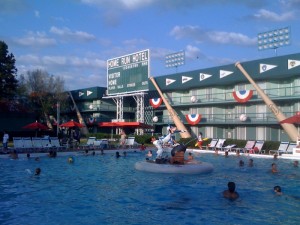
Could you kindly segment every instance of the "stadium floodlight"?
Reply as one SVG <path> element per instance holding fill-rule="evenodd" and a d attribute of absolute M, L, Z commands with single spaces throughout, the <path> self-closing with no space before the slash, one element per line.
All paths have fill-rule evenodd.
<path fill-rule="evenodd" d="M 291 32 L 290 27 L 284 27 L 286 28 L 282 28 L 273 30 L 267 32 L 259 33 L 257 37 L 258 43 L 258 50 L 262 50 L 273 49 L 276 51 L 277 48 L 285 46 L 290 45 L 290 38 Z"/>
<path fill-rule="evenodd" d="M 181 51 L 177 52 L 174 53 L 170 54 L 169 54 L 165 56 L 165 66 L 168 68 L 174 67 L 178 68 L 177 67 L 185 64 L 185 51 Z"/>

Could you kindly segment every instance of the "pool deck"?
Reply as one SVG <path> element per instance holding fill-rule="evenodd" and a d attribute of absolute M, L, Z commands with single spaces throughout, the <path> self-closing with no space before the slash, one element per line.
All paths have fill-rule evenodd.
<path fill-rule="evenodd" d="M 59 156 L 83 155 L 92 155 L 93 150 L 94 151 L 96 155 L 101 155 L 101 149 L 79 149 L 77 150 L 72 149 L 68 150 L 62 151 L 56 151 Z M 104 149 L 103 152 L 105 154 L 114 154 L 118 151 L 121 155 L 125 152 L 142 152 L 146 153 L 148 151 L 146 150 L 142 151 L 138 148 L 128 148 L 124 149 Z M 241 156 L 246 156 L 256 158 L 274 158 L 274 156 L 272 155 L 262 154 L 258 154 L 240 153 Z M 283 159 L 300 160 L 300 155 L 287 154 L 283 154 L 276 157 L 279 159 Z M 204 150 L 196 149 L 189 149 L 185 150 L 188 152 L 201 153 L 207 153 L 214 154 L 216 153 L 212 150 L 208 150 L 202 149 Z M 50 152 L 30 152 L 30 157 L 37 157 L 48 156 Z M 27 157 L 27 153 L 18 153 L 18 157 L 21 158 L 25 158 Z M 10 158 L 10 154 L 9 153 L 7 154 L 0 154 L 0 158 Z M 236 152 L 232 151 L 228 151 L 229 156 L 230 155 L 236 155 Z M 225 151 L 218 151 L 219 156 L 220 155 L 225 155 Z M 155 151 L 155 148 L 149 148 L 149 150 Z M 166 153 L 170 151 L 170 149 L 166 149 Z M 86 154 L 85 150 L 88 150 L 88 154 Z M 11 151 L 12 149 L 8 150 Z"/>
<path fill-rule="evenodd" d="M 241 156 L 246 156 L 260 158 L 274 158 L 274 155 L 260 154 L 254 154 L 244 153 L 240 153 Z M 276 157 L 279 159 L 287 159 L 296 160 L 300 160 L 300 155 L 287 154 L 283 154 Z M 189 151 L 197 153 L 210 153 L 214 154 L 216 153 L 212 150 L 208 150 L 192 149 L 187 149 L 187 151 Z M 236 155 L 236 152 L 232 151 L 228 151 L 228 154 L 231 155 Z M 218 151 L 218 154 L 221 155 L 225 155 L 225 151 Z"/>

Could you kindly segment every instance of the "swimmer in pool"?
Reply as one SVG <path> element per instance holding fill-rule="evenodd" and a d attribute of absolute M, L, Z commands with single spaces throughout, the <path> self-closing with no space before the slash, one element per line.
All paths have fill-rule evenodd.
<path fill-rule="evenodd" d="M 159 140 L 155 140 L 157 139 L 154 137 L 153 138 L 152 136 L 151 141 L 153 144 L 158 150 L 157 149 L 157 154 L 156 158 L 158 159 L 162 158 L 163 150 L 162 146 Z"/>
<path fill-rule="evenodd" d="M 69 157 L 68 159 L 68 163 L 73 163 L 74 162 L 74 158 L 73 157 Z"/>
<path fill-rule="evenodd" d="M 254 166 L 253 161 L 253 159 L 249 159 L 248 166 L 249 167 L 253 167 Z"/>
<path fill-rule="evenodd" d="M 223 196 L 228 199 L 233 200 L 237 199 L 238 197 L 239 199 L 239 194 L 235 191 L 235 187 L 236 187 L 234 182 L 228 182 L 228 190 L 223 191 Z"/>
<path fill-rule="evenodd" d="M 274 191 L 276 195 L 282 195 L 281 187 L 279 186 L 274 186 Z"/>
<path fill-rule="evenodd" d="M 39 176 L 41 172 L 41 169 L 40 168 L 36 168 L 35 173 L 36 176 Z"/>
<path fill-rule="evenodd" d="M 194 161 L 194 157 L 192 153 L 193 152 L 189 152 L 188 155 L 188 157 L 186 161 L 184 162 L 189 163 L 195 162 Z"/>
<path fill-rule="evenodd" d="M 293 163 L 294 167 L 298 167 L 299 163 L 298 161 L 294 161 Z"/>
<path fill-rule="evenodd" d="M 271 168 L 271 172 L 274 173 L 278 173 L 279 172 L 277 168 L 277 165 L 274 163 L 272 163 Z"/>
<path fill-rule="evenodd" d="M 244 161 L 242 160 L 239 161 L 239 166 L 242 167 L 244 166 Z"/>

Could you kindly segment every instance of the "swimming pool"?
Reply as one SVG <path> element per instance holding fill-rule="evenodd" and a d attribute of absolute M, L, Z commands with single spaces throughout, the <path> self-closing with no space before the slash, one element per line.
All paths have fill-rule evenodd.
<path fill-rule="evenodd" d="M 22 159 L 16 160 L 0 159 L 0 169 L 1 173 L 0 184 L 0 224 L 60 225 L 99 224 L 275 224 L 299 224 L 300 218 L 300 195 L 299 190 L 300 168 L 294 168 L 291 160 L 280 159 L 275 161 L 278 166 L 279 174 L 269 173 L 273 159 L 254 158 L 254 168 L 247 167 L 249 157 L 243 156 L 239 157 L 235 156 L 224 157 L 211 154 L 201 154 L 195 158 L 214 164 L 214 169 L 212 173 L 196 175 L 157 174 L 135 171 L 134 163 L 145 159 L 144 153 L 127 153 L 127 156 L 116 159 L 113 154 L 107 154 L 93 156 L 75 155 L 73 164 L 67 163 L 68 156 L 59 156 L 55 158 L 41 157 L 41 161 Z M 240 198 L 233 202 L 223 198 L 221 194 L 227 187 L 227 181 L 235 181 Z M 274 196 L 273 189 L 274 185 L 280 185 L 284 191 L 284 196 Z M 32 174 L 38 166 L 43 170 L 38 178 Z M 240 159 L 245 160 L 245 167 L 241 168 L 237 165 Z"/>

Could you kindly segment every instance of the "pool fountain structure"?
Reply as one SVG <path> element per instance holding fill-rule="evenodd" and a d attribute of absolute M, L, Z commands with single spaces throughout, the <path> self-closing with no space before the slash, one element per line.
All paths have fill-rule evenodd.
<path fill-rule="evenodd" d="M 186 151 L 186 146 L 182 144 L 177 144 L 171 151 L 171 158 L 166 157 L 153 160 L 146 159 L 145 161 L 140 161 L 135 163 L 135 169 L 140 171 L 156 173 L 165 173 L 186 174 L 203 174 L 212 172 L 214 168 L 212 164 L 207 162 L 202 162 L 194 160 L 190 161 L 184 160 L 184 154 Z"/>

